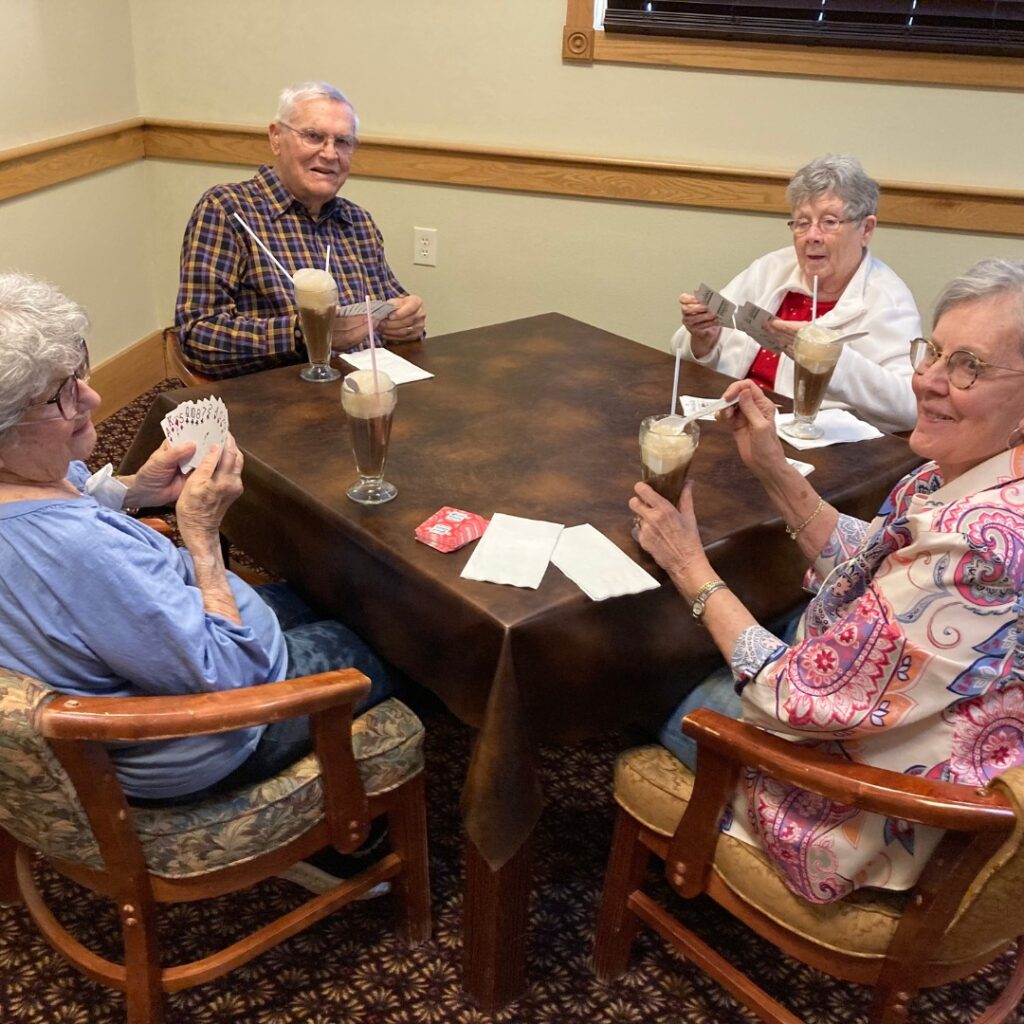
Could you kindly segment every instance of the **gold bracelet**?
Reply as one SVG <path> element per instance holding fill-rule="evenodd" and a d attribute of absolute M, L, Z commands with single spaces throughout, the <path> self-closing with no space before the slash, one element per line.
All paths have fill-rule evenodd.
<path fill-rule="evenodd" d="M 823 498 L 819 498 L 818 504 L 809 516 L 795 528 L 786 525 L 786 531 L 789 537 L 795 541 L 800 533 L 820 514 L 825 507 L 825 502 Z"/>
<path fill-rule="evenodd" d="M 693 618 L 699 625 L 703 625 L 703 615 L 706 607 L 707 601 L 711 594 L 720 589 L 729 587 L 722 579 L 714 579 L 705 583 L 698 591 L 693 601 L 691 610 Z"/>

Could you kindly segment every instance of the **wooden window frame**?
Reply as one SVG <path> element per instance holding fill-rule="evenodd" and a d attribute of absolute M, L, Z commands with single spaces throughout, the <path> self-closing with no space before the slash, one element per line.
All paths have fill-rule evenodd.
<path fill-rule="evenodd" d="M 567 0 L 562 52 L 563 60 L 575 63 L 613 63 L 654 65 L 692 69 L 790 75 L 799 77 L 830 78 L 1020 91 L 1024 89 L 1024 58 L 964 55 L 713 40 L 686 39 L 677 37 L 606 33 L 596 25 L 601 0 Z"/>

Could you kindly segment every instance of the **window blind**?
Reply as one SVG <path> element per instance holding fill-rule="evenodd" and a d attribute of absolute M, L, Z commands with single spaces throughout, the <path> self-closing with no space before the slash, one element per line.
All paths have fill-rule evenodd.
<path fill-rule="evenodd" d="M 1024 56 L 1024 0 L 780 0 L 774 3 L 763 0 L 608 0 L 603 27 L 609 32 L 650 34 L 766 42 L 802 43 L 810 45 L 862 47 L 1011 56 Z"/>

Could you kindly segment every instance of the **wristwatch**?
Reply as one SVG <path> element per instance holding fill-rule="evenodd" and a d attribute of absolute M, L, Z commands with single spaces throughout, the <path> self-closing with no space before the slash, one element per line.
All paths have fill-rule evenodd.
<path fill-rule="evenodd" d="M 699 589 L 694 599 L 691 610 L 693 618 L 699 625 L 703 625 L 703 617 L 708 598 L 716 591 L 724 588 L 728 589 L 728 585 L 722 579 L 715 579 L 707 582 Z"/>

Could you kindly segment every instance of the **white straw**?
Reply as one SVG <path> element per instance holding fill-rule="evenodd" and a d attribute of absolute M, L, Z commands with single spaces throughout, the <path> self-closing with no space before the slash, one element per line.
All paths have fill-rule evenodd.
<path fill-rule="evenodd" d="M 669 415 L 673 415 L 676 411 L 679 375 L 680 375 L 681 348 L 677 347 L 676 354 L 671 398 Z"/>
<path fill-rule="evenodd" d="M 817 316 L 818 290 L 818 276 L 814 275 L 813 281 L 812 302 L 812 314 L 811 318 L 812 322 L 816 320 Z"/>
<path fill-rule="evenodd" d="M 379 394 L 379 387 L 377 377 L 377 368 L 375 352 L 375 344 L 371 311 L 371 300 L 368 292 L 365 296 L 365 304 L 368 328 L 368 332 L 372 369 L 374 377 L 374 391 Z"/>
<path fill-rule="evenodd" d="M 325 272 L 329 273 L 330 269 L 331 251 L 331 247 L 332 246 L 328 245 L 326 253 L 325 264 Z"/>
<path fill-rule="evenodd" d="M 283 276 L 287 278 L 290 283 L 294 283 L 291 275 L 269 250 L 238 213 L 234 213 L 234 217 L 273 263 Z"/>

